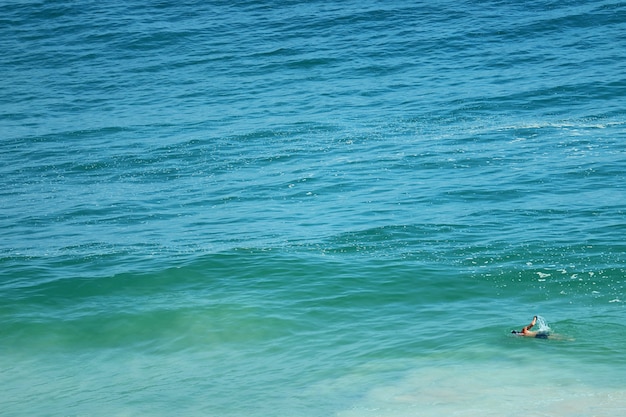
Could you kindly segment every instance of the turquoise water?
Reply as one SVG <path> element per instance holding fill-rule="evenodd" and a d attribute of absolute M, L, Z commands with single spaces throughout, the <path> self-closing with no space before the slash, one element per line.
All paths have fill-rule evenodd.
<path fill-rule="evenodd" d="M 622 416 L 626 410 L 625 310 L 626 240 L 626 6 L 613 1 L 531 2 L 349 2 L 130 2 L 6 2 L 0 5 L 0 301 L 0 410 L 10 416 L 387 416 Z M 512 336 L 538 314 L 560 339 L 540 340 Z"/>

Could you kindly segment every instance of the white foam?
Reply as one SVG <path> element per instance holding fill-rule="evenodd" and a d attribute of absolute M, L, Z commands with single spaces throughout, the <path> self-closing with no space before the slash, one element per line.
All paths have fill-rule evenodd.
<path fill-rule="evenodd" d="M 543 317 L 538 315 L 537 317 L 536 328 L 532 330 L 543 332 L 546 332 L 551 330 L 551 329 L 544 318 Z"/>

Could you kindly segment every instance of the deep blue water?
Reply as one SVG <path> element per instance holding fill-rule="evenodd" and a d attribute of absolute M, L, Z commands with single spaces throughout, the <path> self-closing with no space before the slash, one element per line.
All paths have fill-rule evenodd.
<path fill-rule="evenodd" d="M 295 416 L 500 416 L 505 415 L 622 416 L 626 407 L 624 346 L 626 246 L 626 4 L 614 1 L 354 2 L 215 1 L 131 2 L 13 1 L 0 4 L 0 384 L 6 389 L 0 407 L 8 415 L 128 416 L 134 415 Z M 511 336 L 539 313 L 560 339 L 540 340 Z"/>

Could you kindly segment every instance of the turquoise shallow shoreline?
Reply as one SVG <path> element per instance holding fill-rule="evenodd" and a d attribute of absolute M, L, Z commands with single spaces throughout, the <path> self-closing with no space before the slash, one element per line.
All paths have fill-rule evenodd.
<path fill-rule="evenodd" d="M 3 379 L 11 394 L 4 403 L 11 409 L 45 414 L 48 405 L 98 416 L 100 407 L 115 415 L 142 414 L 166 415 L 176 411 L 191 414 L 241 415 L 254 408 L 259 415 L 294 411 L 297 415 L 377 415 L 383 408 L 385 415 L 412 415 L 417 407 L 426 416 L 449 410 L 466 415 L 484 411 L 488 415 L 507 410 L 511 402 L 534 398 L 510 415 L 549 409 L 555 415 L 570 415 L 571 411 L 618 413 L 623 407 L 621 340 L 623 304 L 611 286 L 602 285 L 616 276 L 606 269 L 601 276 L 531 267 L 513 274 L 468 272 L 461 274 L 408 260 L 376 259 L 376 253 L 286 255 L 275 250 L 259 251 L 239 250 L 161 272 L 86 279 L 72 278 L 6 292 L 15 298 L 5 305 Z M 557 318 L 549 324 L 554 331 L 568 338 L 562 341 L 512 338 L 509 330 L 527 323 L 528 312 L 539 309 Z M 471 396 L 478 398 L 469 409 L 461 406 Z M 34 395 L 41 400 L 24 407 Z M 38 297 L 37 309 L 29 308 Z M 241 399 L 234 393 L 244 389 Z"/>
<path fill-rule="evenodd" d="M 147 4 L 131 2 L 9 2 L 0 6 L 0 87 L 0 301 L 0 408 L 8 415 L 124 416 L 137 415 L 346 417 L 359 416 L 623 416 L 626 408 L 624 345 L 626 252 L 625 102 L 626 7 L 613 1 L 537 2 L 358 2 L 190 1 Z M 543 316 L 561 340 L 520 339 L 509 332 L 527 324 L 535 314 Z"/>

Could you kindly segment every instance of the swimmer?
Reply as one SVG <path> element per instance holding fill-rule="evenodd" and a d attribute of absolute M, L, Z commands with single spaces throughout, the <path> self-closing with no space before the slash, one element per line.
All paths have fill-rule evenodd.
<path fill-rule="evenodd" d="M 550 335 L 545 331 L 531 331 L 530 329 L 536 324 L 537 320 L 537 316 L 534 316 L 532 322 L 526 326 L 520 331 L 513 330 L 511 333 L 521 336 L 539 338 L 544 339 L 548 339 Z"/>

